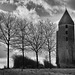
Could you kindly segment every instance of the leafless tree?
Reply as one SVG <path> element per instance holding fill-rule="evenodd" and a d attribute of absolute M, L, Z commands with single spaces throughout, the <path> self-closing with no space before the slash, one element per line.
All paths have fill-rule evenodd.
<path fill-rule="evenodd" d="M 31 47 L 31 51 L 32 49 L 36 54 L 37 68 L 39 67 L 38 62 L 38 54 L 39 52 L 42 48 L 45 42 L 45 39 L 43 30 L 42 26 L 42 22 L 40 22 L 36 25 L 35 25 L 32 23 L 30 23 L 29 32 L 29 34 L 28 34 L 26 39 L 29 43 Z"/>
<path fill-rule="evenodd" d="M 9 68 L 9 55 L 10 45 L 11 39 L 12 39 L 14 35 L 14 31 L 15 21 L 15 17 L 12 15 L 8 13 L 9 14 L 6 14 L 0 13 L 0 39 L 4 41 L 3 42 L 7 45 L 7 68 Z"/>
<path fill-rule="evenodd" d="M 46 40 L 45 45 L 46 43 L 46 49 L 48 50 L 49 54 L 49 62 L 51 65 L 51 53 L 55 47 L 55 43 L 56 45 L 55 40 L 55 31 L 56 27 L 55 24 L 51 23 L 49 19 L 47 19 L 44 23 L 43 27 L 44 27 L 45 36 Z M 51 68 L 51 67 L 50 66 L 50 68 Z"/>
<path fill-rule="evenodd" d="M 27 34 L 27 31 L 28 21 L 24 19 L 17 19 L 16 23 L 15 32 L 15 36 L 12 40 L 12 46 L 13 48 L 21 50 L 23 55 L 23 67 L 22 67 L 24 70 L 24 51 L 26 48 L 24 47 L 28 46 L 28 44 L 25 39 Z"/>

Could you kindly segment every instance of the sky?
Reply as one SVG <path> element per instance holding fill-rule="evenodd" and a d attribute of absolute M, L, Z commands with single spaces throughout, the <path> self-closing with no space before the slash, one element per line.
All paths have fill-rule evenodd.
<path fill-rule="evenodd" d="M 60 20 L 62 16 L 65 11 L 65 9 L 67 9 L 69 13 L 73 20 L 74 22 L 75 20 L 75 0 L 12 0 L 14 1 L 10 3 L 6 2 L 2 3 L 1 1 L 0 6 L 0 11 L 6 13 L 4 12 L 9 12 L 14 14 L 15 15 L 20 18 L 27 18 L 29 20 L 34 22 L 35 21 L 36 22 L 40 20 L 38 19 L 44 19 L 48 18 L 52 21 L 51 22 L 58 24 L 58 23 Z M 6 46 L 2 43 L 0 43 L 0 67 L 4 67 L 2 66 L 6 65 Z M 10 55 L 10 60 L 11 58 L 10 62 L 10 66 L 14 65 L 12 63 L 11 55 L 12 56 L 14 54 L 18 53 L 15 51 L 16 52 L 11 52 Z M 35 60 L 35 54 L 32 53 L 31 55 L 33 60 L 34 58 Z M 55 63 L 55 57 L 52 58 L 52 63 L 56 64 Z M 40 59 L 38 60 L 43 60 L 42 55 L 40 55 Z M 27 54 L 30 55 L 30 54 L 31 53 Z M 23 1 L 25 2 L 22 2 Z"/>

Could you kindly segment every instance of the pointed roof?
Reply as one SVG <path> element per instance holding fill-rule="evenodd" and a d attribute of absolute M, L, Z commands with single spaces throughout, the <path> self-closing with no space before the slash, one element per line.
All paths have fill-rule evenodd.
<path fill-rule="evenodd" d="M 59 25 L 64 24 L 69 24 L 74 25 L 74 23 L 72 19 L 67 10 L 68 9 L 66 9 L 64 14 L 59 22 Z"/>

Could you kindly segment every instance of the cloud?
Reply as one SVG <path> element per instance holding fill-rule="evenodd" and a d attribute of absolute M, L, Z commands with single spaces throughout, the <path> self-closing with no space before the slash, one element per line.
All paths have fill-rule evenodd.
<path fill-rule="evenodd" d="M 19 18 L 25 19 L 24 18 L 30 21 L 33 21 L 34 22 L 39 20 L 40 16 L 36 14 L 38 13 L 34 10 L 36 9 L 31 9 L 30 11 L 25 7 L 27 6 L 18 6 L 18 8 L 16 9 L 17 10 L 12 13 L 17 16 Z"/>
<path fill-rule="evenodd" d="M 0 58 L 5 58 L 6 56 L 6 46 L 2 43 L 0 41 Z"/>
<path fill-rule="evenodd" d="M 22 6 L 20 5 L 15 9 L 17 10 L 13 11 L 13 13 L 21 18 L 26 18 L 30 20 L 30 21 L 34 21 L 34 23 L 37 19 L 37 22 L 40 18 L 41 17 L 45 17 L 50 16 L 50 12 L 47 11 L 41 1 L 43 0 L 33 0 L 29 1 L 24 1 L 27 3 Z M 45 6 L 46 6 L 46 5 L 45 4 Z"/>
<path fill-rule="evenodd" d="M 50 5 L 53 6 L 60 5 L 60 2 L 57 0 L 43 0 L 46 2 Z"/>
<path fill-rule="evenodd" d="M 30 19 L 30 20 L 38 20 L 38 18 L 40 18 L 40 17 L 45 17 L 46 18 L 46 17 L 50 17 L 56 14 L 60 14 L 63 11 L 61 10 L 62 8 L 60 6 L 57 6 L 60 5 L 60 1 L 59 0 L 52 0 L 52 1 L 51 0 L 26 0 L 24 1 L 23 6 L 19 5 L 20 2 L 17 5 L 16 4 L 5 3 L 1 4 L 1 7 L 0 7 L 2 10 L 4 10 L 4 11 L 9 11 L 9 12 L 12 12 L 18 16 L 20 16 L 20 17 L 24 18 L 24 17 Z M 51 2 L 52 2 L 52 3 Z M 51 3 L 51 4 L 50 3 Z M 51 5 L 52 4 L 52 5 Z"/>
<path fill-rule="evenodd" d="M 75 10 L 75 0 L 44 0 L 46 3 L 53 7 L 57 6 L 59 7 L 63 7 L 66 8 L 64 7 Z"/>
<path fill-rule="evenodd" d="M 75 0 L 70 0 L 67 2 L 67 6 L 74 10 L 75 10 Z"/>
<path fill-rule="evenodd" d="M 0 58 L 6 58 L 7 56 L 7 45 L 3 43 L 4 42 L 0 40 Z M 13 51 L 10 51 L 10 59 L 12 56 Z"/>
<path fill-rule="evenodd" d="M 75 10 L 75 0 L 55 0 L 61 4 L 59 5 L 62 5 L 67 8 Z"/>
<path fill-rule="evenodd" d="M 65 11 L 65 8 L 67 8 L 67 9 L 74 20 L 75 20 L 75 0 L 44 0 L 44 2 L 46 2 L 48 6 L 48 7 L 47 11 L 48 9 L 49 13 L 50 11 L 52 16 L 50 16 L 51 21 L 53 22 L 57 21 L 55 22 L 59 21 Z M 50 7 L 50 8 L 49 9 L 49 7 Z"/>
<path fill-rule="evenodd" d="M 14 14 L 22 18 L 26 18 L 29 19 L 30 21 L 36 22 L 36 21 L 39 21 L 40 18 L 46 19 L 48 17 L 51 19 L 52 18 L 56 19 L 57 22 L 57 18 L 60 18 L 56 16 L 60 16 L 60 14 L 62 14 L 63 13 L 63 11 L 64 10 L 63 7 L 61 5 L 62 2 L 60 2 L 61 0 L 52 0 L 52 3 L 55 3 L 53 5 L 50 5 L 50 3 L 49 3 L 51 0 L 47 0 L 45 1 L 45 0 L 25 0 L 24 5 L 22 6 L 21 5 L 18 5 L 18 7 L 16 8 L 16 10 L 13 12 Z M 48 2 L 48 1 L 50 1 Z M 55 21 L 55 20 L 54 21 Z"/>
<path fill-rule="evenodd" d="M 7 58 L 0 58 L 0 68 L 4 68 L 4 66 L 7 66 Z M 9 66 L 12 67 L 13 67 L 13 59 L 11 57 L 9 61 Z"/>
<path fill-rule="evenodd" d="M 35 10 L 37 14 L 37 15 L 42 16 L 49 16 L 50 15 L 45 9 L 41 3 L 39 5 L 37 2 L 37 4 L 32 1 L 28 1 L 30 2 L 26 4 L 28 10 L 35 9 Z"/>
<path fill-rule="evenodd" d="M 35 9 L 38 15 L 41 16 L 49 16 L 50 15 L 41 5 L 37 5 L 37 8 Z"/>
<path fill-rule="evenodd" d="M 15 4 L 5 3 L 0 3 L 0 9 L 5 10 L 3 11 L 14 12 L 12 11 L 16 10 L 17 6 Z"/>
<path fill-rule="evenodd" d="M 39 15 L 41 17 L 50 17 L 56 14 L 61 14 L 63 12 L 63 8 L 61 4 L 60 0 L 33 0 L 29 1 L 26 5 L 27 8 L 30 12 L 31 9 L 35 9 L 35 10 L 38 16 Z"/>

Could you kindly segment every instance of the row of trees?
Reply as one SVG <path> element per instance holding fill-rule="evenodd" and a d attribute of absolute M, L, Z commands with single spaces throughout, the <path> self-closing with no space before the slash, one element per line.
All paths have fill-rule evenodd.
<path fill-rule="evenodd" d="M 37 67 L 38 69 L 38 54 L 41 49 L 43 50 L 44 49 L 48 50 L 49 54 L 49 63 L 51 63 L 51 53 L 53 49 L 54 51 L 55 45 L 55 28 L 56 28 L 54 24 L 52 23 L 47 19 L 46 21 L 42 20 L 37 23 L 39 24 L 34 24 L 31 22 L 27 21 L 27 19 L 19 19 L 16 17 L 10 14 L 6 14 L 0 13 L 0 39 L 4 41 L 3 42 L 7 45 L 7 68 L 9 68 L 9 52 L 12 48 L 15 49 L 20 50 L 22 51 L 23 59 L 23 66 L 24 64 L 24 54 L 25 50 L 28 50 L 29 48 L 33 51 L 34 51 L 36 55 Z M 23 67 L 24 69 L 24 66 Z"/>

